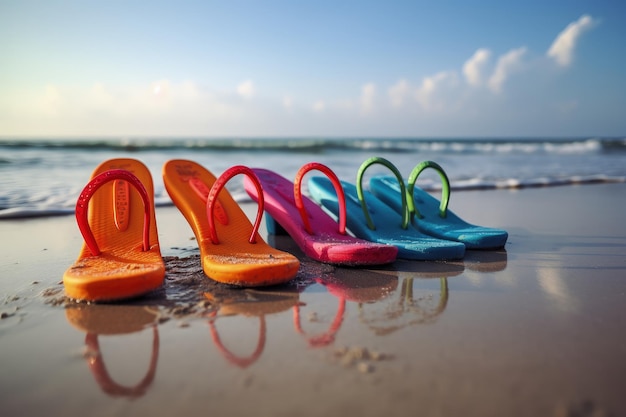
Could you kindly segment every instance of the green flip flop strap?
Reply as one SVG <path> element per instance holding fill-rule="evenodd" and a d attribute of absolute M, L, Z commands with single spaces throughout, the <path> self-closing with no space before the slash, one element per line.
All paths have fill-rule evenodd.
<path fill-rule="evenodd" d="M 441 178 L 442 182 L 442 197 L 440 202 L 439 211 L 440 217 L 445 218 L 447 215 L 447 208 L 449 203 L 450 193 L 450 185 L 448 177 L 442 167 L 438 164 L 432 161 L 425 161 L 418 164 L 412 171 L 409 177 L 407 192 L 409 196 L 409 206 L 410 216 L 414 215 L 418 218 L 423 218 L 413 203 L 413 192 L 417 178 L 426 168 L 432 168 L 436 170 Z"/>
<path fill-rule="evenodd" d="M 383 165 L 391 170 L 397 178 L 401 188 L 402 205 L 403 215 L 402 228 L 407 230 L 410 218 L 410 214 L 415 210 L 412 199 L 408 203 L 408 209 L 407 206 L 407 196 L 405 184 L 399 171 L 391 162 L 384 158 L 380 157 L 372 157 L 363 162 L 358 171 L 357 176 L 357 195 L 360 202 L 369 230 L 375 230 L 375 226 L 371 218 L 367 208 L 362 187 L 362 179 L 365 171 L 370 165 L 379 164 Z"/>

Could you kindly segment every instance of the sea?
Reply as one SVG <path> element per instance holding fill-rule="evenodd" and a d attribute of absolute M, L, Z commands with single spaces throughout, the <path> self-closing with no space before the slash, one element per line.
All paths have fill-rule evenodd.
<path fill-rule="evenodd" d="M 169 159 L 188 159 L 198 162 L 217 176 L 232 165 L 242 165 L 270 169 L 292 180 L 301 165 L 310 162 L 320 162 L 330 167 L 340 179 L 355 183 L 358 167 L 369 157 L 378 156 L 390 160 L 406 178 L 416 164 L 425 160 L 435 161 L 446 170 L 453 192 L 477 192 L 481 190 L 588 185 L 626 182 L 626 138 L 398 138 L 69 138 L 0 138 L 0 220 L 73 214 L 77 198 L 97 165 L 110 158 L 135 158 L 147 165 L 153 176 L 155 191 L 155 204 L 159 206 L 172 204 L 163 185 L 160 168 Z M 441 188 L 439 176 L 426 170 L 417 182 L 420 187 L 435 192 Z M 230 180 L 227 188 L 238 202 L 249 201 L 241 179 Z M 382 165 L 374 165 L 366 172 L 364 185 L 370 175 L 390 174 Z"/>

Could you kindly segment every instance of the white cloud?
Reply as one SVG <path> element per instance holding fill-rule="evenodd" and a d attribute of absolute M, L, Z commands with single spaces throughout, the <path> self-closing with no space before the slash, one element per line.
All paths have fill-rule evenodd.
<path fill-rule="evenodd" d="M 502 86 L 512 73 L 520 70 L 522 57 L 524 56 L 527 50 L 526 47 L 522 47 L 511 50 L 499 58 L 494 71 L 488 82 L 489 88 L 494 92 L 499 94 L 502 90 Z"/>
<path fill-rule="evenodd" d="M 375 80 L 350 91 L 347 97 L 337 97 L 336 89 L 323 91 L 323 87 L 314 90 L 313 97 L 306 95 L 310 89 L 307 85 L 295 87 L 283 94 L 264 91 L 261 98 L 252 79 L 232 84 L 228 90 L 215 89 L 194 81 L 175 82 L 163 79 L 138 85 L 107 85 L 100 83 L 85 85 L 50 85 L 45 88 L 33 86 L 0 96 L 0 130 L 3 134 L 44 135 L 98 135 L 109 134 L 132 135 L 204 135 L 239 134 L 264 135 L 275 131 L 308 134 L 322 132 L 354 134 L 377 132 L 416 132 L 427 135 L 428 130 L 444 132 L 464 126 L 475 128 L 474 134 L 492 129 L 491 119 L 501 111 L 517 114 L 536 105 L 543 106 L 551 116 L 584 115 L 583 103 L 576 101 L 549 104 L 539 92 L 521 102 L 514 94 L 521 89 L 510 89 L 510 96 L 494 99 L 493 93 L 501 93 L 514 80 L 523 88 L 544 75 L 546 59 L 554 60 L 557 65 L 566 66 L 572 63 L 581 35 L 596 23 L 596 19 L 584 15 L 561 32 L 541 60 L 527 58 L 527 48 L 510 49 L 498 57 L 488 48 L 477 48 L 470 57 L 462 57 L 457 67 L 421 78 L 397 78 L 395 83 L 384 86 Z M 384 117 L 372 117 L 365 124 L 363 115 L 372 115 L 374 110 L 384 112 Z M 292 121 L 287 129 L 286 119 Z M 513 78 L 523 72 L 527 75 Z"/>
<path fill-rule="evenodd" d="M 458 83 L 458 78 L 456 73 L 452 71 L 442 71 L 432 76 L 423 78 L 421 87 L 416 92 L 415 97 L 425 110 L 442 110 L 445 104 L 446 96 Z"/>
<path fill-rule="evenodd" d="M 288 111 L 293 111 L 294 103 L 292 96 L 286 95 L 284 97 L 283 95 L 282 103 L 283 107 Z"/>
<path fill-rule="evenodd" d="M 361 95 L 360 99 L 361 111 L 365 113 L 368 113 L 372 111 L 374 107 L 374 101 L 376 94 L 376 87 L 374 83 L 368 83 L 363 86 L 361 90 Z"/>
<path fill-rule="evenodd" d="M 340 111 L 344 113 L 352 111 L 356 108 L 357 105 L 353 99 L 347 98 L 335 100 L 326 107 L 334 111 Z"/>
<path fill-rule="evenodd" d="M 474 86 L 478 86 L 482 84 L 485 67 L 489 60 L 492 53 L 488 49 L 480 48 L 474 53 L 472 57 L 465 62 L 463 66 L 463 73 L 468 84 Z"/>
<path fill-rule="evenodd" d="M 67 136 L 78 135 L 144 135 L 149 134 L 162 135 L 183 133 L 198 134 L 205 132 L 227 132 L 234 125 L 238 125 L 248 116 L 246 108 L 233 99 L 234 92 L 218 95 L 205 88 L 201 88 L 193 82 L 171 83 L 165 79 L 150 84 L 126 86 L 112 86 L 99 83 L 84 87 L 56 85 L 50 85 L 43 89 L 23 90 L 18 99 L 13 98 L 10 112 L 4 111 L 4 100 L 0 98 L 0 112 L 11 116 L 0 121 L 0 131 L 26 135 Z M 252 116 L 264 110 L 256 109 Z"/>
<path fill-rule="evenodd" d="M 402 79 L 395 84 L 389 88 L 388 93 L 389 98 L 392 106 L 396 108 L 403 107 L 404 101 L 410 90 L 409 84 L 406 80 Z"/>
<path fill-rule="evenodd" d="M 56 85 L 47 85 L 42 95 L 36 99 L 32 101 L 33 106 L 27 104 L 28 110 L 33 111 L 40 111 L 45 116 L 56 116 L 65 105 L 66 101 L 61 90 Z"/>
<path fill-rule="evenodd" d="M 237 88 L 237 93 L 242 97 L 246 99 L 249 99 L 253 97 L 255 93 L 255 88 L 253 83 L 252 80 L 246 80 L 238 85 Z"/>
<path fill-rule="evenodd" d="M 322 100 L 318 100 L 313 104 L 312 109 L 316 112 L 322 112 L 325 110 L 326 106 L 325 102 Z"/>
<path fill-rule="evenodd" d="M 569 24 L 556 38 L 547 52 L 547 56 L 555 60 L 557 64 L 564 67 L 568 66 L 572 63 L 574 51 L 577 41 L 583 33 L 593 27 L 596 22 L 590 15 L 583 15 L 576 21 Z"/>
<path fill-rule="evenodd" d="M 180 96 L 180 97 L 184 98 L 188 100 L 194 100 L 199 98 L 203 96 L 205 97 L 209 97 L 211 96 L 209 92 L 203 89 L 195 83 L 191 81 L 184 81 L 177 86 L 177 92 Z M 168 83 L 168 89 L 169 87 L 169 81 Z"/>

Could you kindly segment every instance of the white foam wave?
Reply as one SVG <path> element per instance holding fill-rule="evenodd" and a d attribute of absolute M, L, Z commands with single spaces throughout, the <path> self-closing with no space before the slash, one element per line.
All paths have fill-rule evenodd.
<path fill-rule="evenodd" d="M 626 183 L 626 176 L 589 175 L 587 176 L 573 176 L 565 178 L 558 178 L 540 177 L 521 180 L 513 178 L 490 180 L 478 178 L 473 178 L 451 181 L 451 189 L 458 191 L 487 190 L 499 190 L 576 185 L 595 184 Z M 0 220 L 23 218 L 58 216 L 73 214 L 75 201 L 67 201 L 55 198 L 48 198 L 45 202 L 37 205 L 7 208 L 0 210 Z M 248 202 L 253 201 L 242 188 L 237 187 L 230 191 L 234 199 L 239 202 Z M 420 187 L 428 191 L 440 191 L 441 185 L 436 182 L 419 183 Z M 155 206 L 169 206 L 174 205 L 166 195 L 155 197 Z"/>

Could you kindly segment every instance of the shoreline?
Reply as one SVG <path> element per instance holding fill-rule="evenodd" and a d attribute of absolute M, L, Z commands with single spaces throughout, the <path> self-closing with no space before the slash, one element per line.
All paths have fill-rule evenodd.
<path fill-rule="evenodd" d="M 301 258 L 303 267 L 290 285 L 259 290 L 234 290 L 203 278 L 191 229 L 174 206 L 156 207 L 160 246 L 168 267 L 166 288 L 148 297 L 118 304 L 94 305 L 64 303 L 60 281 L 63 272 L 76 258 L 82 241 L 72 216 L 0 221 L 3 304 L 0 337 L 5 357 L 0 398 L 8 415 L 32 414 L 77 415 L 197 414 L 208 409 L 221 415 L 331 415 L 446 415 L 574 416 L 582 410 L 616 416 L 626 414 L 626 402 L 620 390 L 626 383 L 626 338 L 623 334 L 626 314 L 626 228 L 621 211 L 626 204 L 626 184 L 596 184 L 592 185 L 453 193 L 450 208 L 469 222 L 509 230 L 509 240 L 503 252 L 468 251 L 464 260 L 452 262 L 399 261 L 384 267 L 362 269 L 333 267 Z M 269 237 L 271 244 L 293 250 L 290 238 Z M 244 203 L 246 214 L 254 216 L 256 204 Z M 268 235 L 263 221 L 260 236 Z"/>
<path fill-rule="evenodd" d="M 586 177 L 576 176 L 570 178 L 558 179 L 536 178 L 520 181 L 509 179 L 492 182 L 479 182 L 475 180 L 459 181 L 450 184 L 450 190 L 456 194 L 462 192 L 501 191 L 517 191 L 527 189 L 578 186 L 622 184 L 626 183 L 626 177 L 612 177 L 604 175 L 590 175 Z M 5 221 L 39 218 L 74 216 L 74 208 L 54 208 L 44 209 L 12 207 L 10 208 L 0 208 L 0 222 Z M 155 202 L 155 207 L 175 207 L 168 196 L 158 198 Z M 441 189 L 440 185 L 420 185 L 423 190 L 433 193 L 439 193 Z M 253 204 L 254 202 L 247 194 L 243 199 L 235 200 L 242 205 Z"/>

